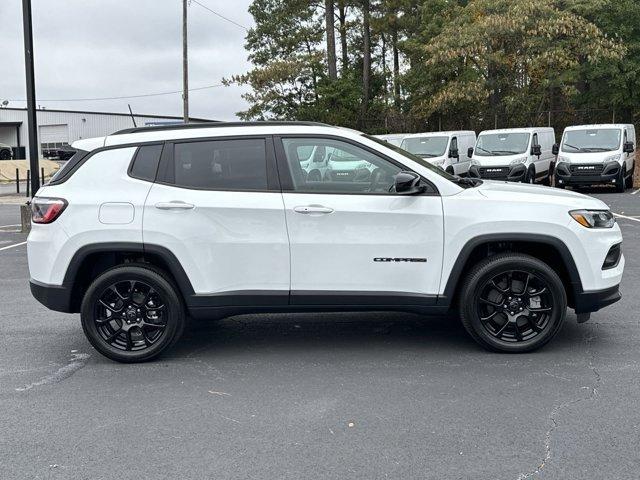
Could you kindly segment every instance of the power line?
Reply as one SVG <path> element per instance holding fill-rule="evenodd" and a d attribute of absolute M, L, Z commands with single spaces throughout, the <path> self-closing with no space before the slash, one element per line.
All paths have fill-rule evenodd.
<path fill-rule="evenodd" d="M 190 0 L 191 2 L 196 4 L 228 22 L 234 24 L 234 25 L 247 31 L 249 30 L 248 28 L 238 23 L 233 20 L 228 18 L 217 12 L 213 10 L 212 9 L 196 0 Z"/>
<path fill-rule="evenodd" d="M 139 98 L 159 96 L 175 94 L 182 94 L 183 90 L 178 90 L 174 91 L 154 93 L 125 96 L 105 97 L 87 98 L 57 99 L 37 99 L 38 102 L 62 102 L 85 101 L 92 101 L 115 100 Z M 204 86 L 189 89 L 189 91 L 195 91 L 209 89 L 224 86 L 224 84 L 216 84 L 212 85 Z M 9 99 L 9 101 L 20 102 L 24 102 L 24 99 Z"/>

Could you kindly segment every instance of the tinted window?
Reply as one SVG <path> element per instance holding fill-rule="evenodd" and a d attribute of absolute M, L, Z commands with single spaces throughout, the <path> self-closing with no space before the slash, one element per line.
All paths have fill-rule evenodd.
<path fill-rule="evenodd" d="M 292 176 L 294 190 L 302 192 L 329 193 L 389 193 L 395 183 L 395 175 L 401 171 L 400 167 L 364 149 L 346 142 L 337 140 L 316 138 L 284 138 L 282 142 Z M 313 148 L 313 162 L 299 154 Z"/>
<path fill-rule="evenodd" d="M 79 165 L 82 161 L 89 153 L 89 152 L 82 150 L 77 150 L 75 154 L 56 172 L 50 180 L 48 184 L 56 184 L 64 182 L 70 175 L 73 171 L 75 167 Z"/>
<path fill-rule="evenodd" d="M 240 140 L 224 140 L 178 143 L 174 146 L 174 168 L 167 180 L 179 186 L 195 188 L 218 190 L 267 190 L 267 182 L 266 148 L 264 139 L 242 139 Z"/>
<path fill-rule="evenodd" d="M 156 174 L 163 146 L 161 145 L 144 145 L 139 148 L 134 159 L 131 169 L 131 176 L 142 180 L 155 181 Z"/>

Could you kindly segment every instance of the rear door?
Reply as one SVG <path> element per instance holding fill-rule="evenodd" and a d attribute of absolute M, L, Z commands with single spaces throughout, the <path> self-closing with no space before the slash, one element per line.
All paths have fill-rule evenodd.
<path fill-rule="evenodd" d="M 443 219 L 441 199 L 433 186 L 427 194 L 408 196 L 394 194 L 394 176 L 404 168 L 365 146 L 339 137 L 325 136 L 285 136 L 275 139 L 291 248 L 291 303 L 307 305 L 381 304 L 386 305 L 428 304 L 435 300 L 439 287 L 443 247 Z M 321 181 L 309 180 L 300 166 L 301 156 L 311 147 L 321 147 L 335 158 L 344 160 L 338 175 L 328 175 Z"/>
<path fill-rule="evenodd" d="M 269 304 L 287 304 L 289 288 L 289 249 L 282 198 L 278 183 L 272 140 L 269 136 L 233 137 L 167 142 L 164 148 L 156 182 L 151 189 L 145 205 L 143 232 L 145 248 L 151 248 L 155 245 L 168 248 L 184 269 L 197 296 L 208 305 Z"/>

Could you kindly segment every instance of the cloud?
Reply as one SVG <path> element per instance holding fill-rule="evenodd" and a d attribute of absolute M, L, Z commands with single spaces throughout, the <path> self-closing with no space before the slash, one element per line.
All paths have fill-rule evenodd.
<path fill-rule="evenodd" d="M 181 0 L 32 0 L 37 98 L 44 100 L 122 96 L 180 90 L 182 86 Z M 245 31 L 209 12 L 192 2 L 189 7 L 189 80 L 191 88 L 220 83 L 221 78 L 247 71 L 250 67 L 244 47 Z M 0 99 L 25 99 L 25 91 L 21 0 L 1 0 L 0 5 L 2 60 L 2 76 L 0 82 Z M 68 101 L 38 102 L 49 108 L 127 112 L 127 102 L 136 113 L 171 115 L 182 115 L 181 94 L 163 96 L 122 100 L 72 102 Z M 241 96 L 246 87 L 220 87 L 190 92 L 190 112 L 192 116 L 223 120 L 235 119 L 235 112 L 248 108 Z M 251 0 L 198 0 L 203 4 L 245 26 L 252 27 L 253 21 L 247 10 Z M 25 102 L 11 102 L 10 106 L 23 107 Z"/>

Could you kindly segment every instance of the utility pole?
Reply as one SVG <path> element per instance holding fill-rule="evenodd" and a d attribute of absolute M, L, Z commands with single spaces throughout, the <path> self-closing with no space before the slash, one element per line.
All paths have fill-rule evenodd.
<path fill-rule="evenodd" d="M 187 4 L 188 0 L 183 0 L 182 34 L 183 46 L 183 120 L 185 124 L 189 123 L 189 119 L 188 74 L 188 43 L 187 20 Z"/>
<path fill-rule="evenodd" d="M 31 196 L 35 196 L 40 186 L 39 171 L 39 150 L 37 136 L 37 127 L 36 104 L 35 85 L 34 62 L 33 45 L 32 22 L 31 0 L 22 0 L 23 10 L 23 20 L 25 64 L 27 99 L 28 137 L 29 145 L 29 155 Z"/>

